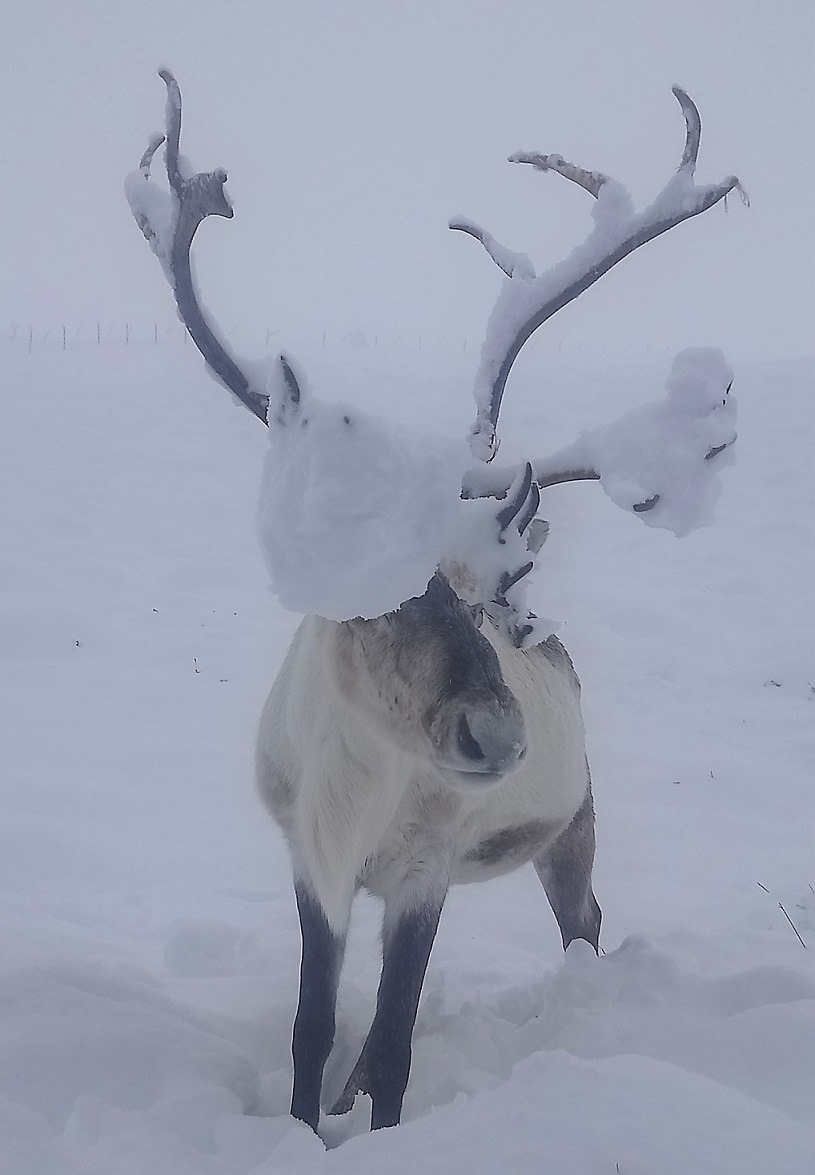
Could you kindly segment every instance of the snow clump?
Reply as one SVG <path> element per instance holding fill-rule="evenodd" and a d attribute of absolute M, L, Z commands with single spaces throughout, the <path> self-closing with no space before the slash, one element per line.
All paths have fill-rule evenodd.
<path fill-rule="evenodd" d="M 734 460 L 736 405 L 729 393 L 734 374 L 718 348 L 685 349 L 676 356 L 666 383 L 667 396 L 660 402 L 635 408 L 607 425 L 581 433 L 577 441 L 534 467 L 541 481 L 551 469 L 594 469 L 607 496 L 623 510 L 634 510 L 646 525 L 671 530 L 678 538 L 712 522 L 714 508 L 721 491 L 717 474 Z"/>
<path fill-rule="evenodd" d="M 444 555 L 451 548 L 460 512 L 461 475 L 469 457 L 466 445 L 396 429 L 384 421 L 341 403 L 329 404 L 309 398 L 293 420 L 269 419 L 270 442 L 262 481 L 259 512 L 259 535 L 275 595 L 288 610 L 312 613 L 339 621 L 357 617 L 373 618 L 397 609 L 403 601 L 422 594 Z"/>

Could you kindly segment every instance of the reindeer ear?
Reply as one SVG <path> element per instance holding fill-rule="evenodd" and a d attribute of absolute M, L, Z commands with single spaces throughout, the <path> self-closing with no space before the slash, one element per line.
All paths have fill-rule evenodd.
<path fill-rule="evenodd" d="M 298 378 L 292 360 L 284 354 L 280 354 L 271 370 L 267 390 L 268 407 L 266 424 L 272 421 L 281 426 L 289 426 L 297 419 L 302 426 L 308 425 L 308 417 L 303 414 L 305 382 L 302 376 Z"/>

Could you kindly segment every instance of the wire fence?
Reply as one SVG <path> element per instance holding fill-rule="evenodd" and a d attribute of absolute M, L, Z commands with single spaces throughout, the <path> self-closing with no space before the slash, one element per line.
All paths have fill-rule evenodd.
<path fill-rule="evenodd" d="M 248 328 L 235 326 L 224 333 L 228 344 L 249 355 L 267 353 L 282 345 L 322 349 L 364 352 L 370 350 L 418 352 L 424 351 L 477 356 L 482 340 L 458 334 L 400 333 L 358 329 L 348 331 L 325 329 L 313 331 L 306 335 L 277 328 Z M 0 342 L 30 354 L 43 351 L 65 351 L 88 347 L 171 346 L 194 345 L 185 326 L 179 322 L 167 323 L 120 320 L 106 321 L 101 319 L 89 321 L 29 324 L 13 322 L 0 331 Z M 658 357 L 671 354 L 674 349 L 665 343 L 638 342 L 628 345 L 583 339 L 560 337 L 543 341 L 535 348 L 545 354 L 595 359 L 628 357 L 633 358 Z"/>

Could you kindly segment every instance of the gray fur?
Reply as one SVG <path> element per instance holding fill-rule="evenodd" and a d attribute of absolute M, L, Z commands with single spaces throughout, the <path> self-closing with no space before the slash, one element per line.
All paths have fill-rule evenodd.
<path fill-rule="evenodd" d="M 308 959 L 326 957 L 329 942 L 344 943 L 353 896 L 363 887 L 384 900 L 383 967 L 376 1016 L 369 1041 L 337 1107 L 347 1109 L 359 1089 L 372 1093 L 374 1126 L 397 1122 L 408 1071 L 413 1020 L 436 925 L 449 885 L 484 880 L 533 860 L 566 942 L 580 935 L 597 947 L 599 911 L 591 889 L 594 820 L 579 701 L 580 685 L 567 652 L 554 637 L 528 651 L 516 649 L 490 622 L 462 602 L 439 573 L 424 594 L 388 616 L 339 624 L 309 616 L 298 631 L 265 706 L 258 737 L 257 764 L 259 791 L 289 840 L 301 911 L 304 954 L 294 1052 L 301 1059 L 293 1111 L 316 1128 L 322 1058 L 333 1034 L 333 988 L 310 981 Z M 322 1009 L 313 992 L 323 991 L 332 1006 Z"/>

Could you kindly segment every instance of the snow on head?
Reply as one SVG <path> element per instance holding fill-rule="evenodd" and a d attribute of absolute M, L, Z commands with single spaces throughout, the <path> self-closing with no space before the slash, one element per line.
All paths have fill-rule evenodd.
<path fill-rule="evenodd" d="M 465 446 L 400 431 L 354 408 L 309 399 L 295 419 L 284 425 L 270 416 L 270 444 L 262 483 L 259 517 L 260 538 L 275 593 L 289 610 L 314 613 L 335 620 L 379 616 L 395 609 L 405 600 L 422 594 L 451 542 L 459 510 L 462 471 L 467 457 Z"/>
<path fill-rule="evenodd" d="M 378 616 L 397 609 L 404 600 L 420 595 L 440 565 L 463 598 L 488 605 L 499 597 L 502 573 L 511 575 L 531 559 L 524 537 L 499 536 L 495 499 L 461 500 L 461 486 L 468 459 L 465 445 L 400 430 L 348 406 L 323 404 L 306 394 L 300 407 L 280 410 L 282 388 L 270 388 L 270 446 L 262 485 L 259 521 L 260 537 L 275 594 L 286 608 L 339 620 Z M 684 350 L 674 360 L 663 401 L 633 409 L 611 424 L 583 433 L 573 445 L 535 464 L 535 474 L 543 484 L 552 470 L 595 469 L 607 497 L 651 526 L 669 529 L 679 537 L 710 523 L 719 493 L 718 472 L 733 461 L 735 403 L 729 393 L 733 373 L 718 348 Z M 521 617 L 525 616 L 526 575 L 516 585 L 510 604 Z M 556 627 L 548 620 L 534 624 L 527 640 L 540 640 Z"/>

